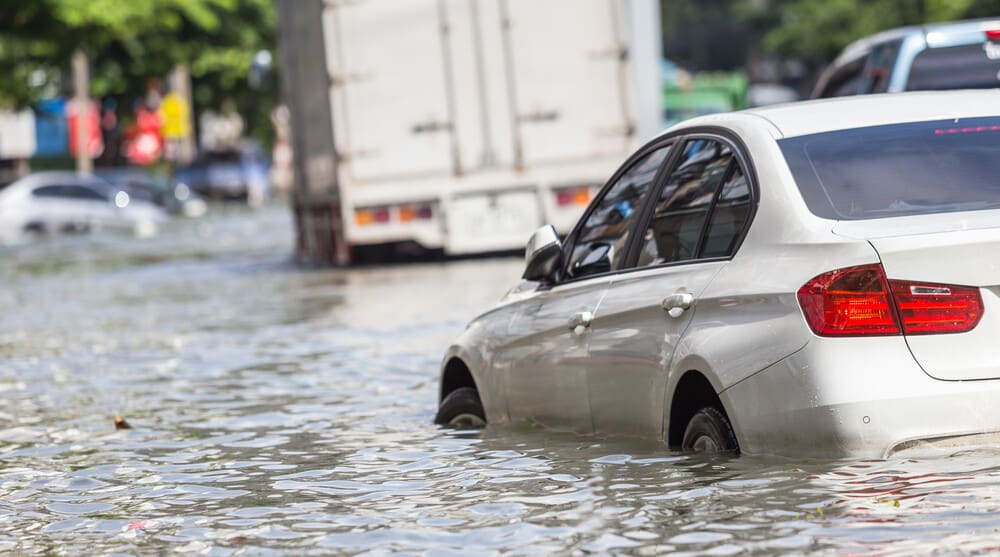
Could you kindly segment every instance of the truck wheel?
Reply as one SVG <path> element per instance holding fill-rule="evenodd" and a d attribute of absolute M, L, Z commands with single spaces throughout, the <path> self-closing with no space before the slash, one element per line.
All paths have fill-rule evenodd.
<path fill-rule="evenodd" d="M 708 453 L 739 453 L 739 446 L 735 434 L 727 417 L 718 409 L 714 407 L 705 407 L 696 412 L 687 425 L 683 438 L 681 446 L 683 450 Z"/>
<path fill-rule="evenodd" d="M 461 387 L 450 392 L 441 402 L 434 420 L 436 424 L 459 428 L 483 428 L 486 424 L 485 413 L 477 389 L 470 387 Z"/>

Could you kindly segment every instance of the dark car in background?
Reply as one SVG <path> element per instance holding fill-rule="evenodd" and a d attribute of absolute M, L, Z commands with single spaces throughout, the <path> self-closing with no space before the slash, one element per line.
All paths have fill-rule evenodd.
<path fill-rule="evenodd" d="M 195 162 L 186 167 L 178 168 L 175 177 L 176 182 L 207 198 L 214 199 L 246 199 L 249 204 L 257 206 L 269 196 L 268 164 L 259 146 L 252 142 L 245 142 L 237 149 L 203 152 Z"/>
<path fill-rule="evenodd" d="M 172 183 L 163 176 L 135 168 L 116 167 L 95 169 L 94 174 L 115 185 L 131 192 L 136 196 L 156 204 L 171 214 L 179 214 L 189 217 L 198 217 L 204 215 L 207 210 L 207 204 L 198 194 L 194 192 L 185 183 Z"/>
<path fill-rule="evenodd" d="M 847 46 L 834 62 L 822 73 L 812 94 L 813 99 L 862 94 L 924 90 L 1000 88 L 1000 19 L 988 19 L 896 28 L 861 39 Z"/>

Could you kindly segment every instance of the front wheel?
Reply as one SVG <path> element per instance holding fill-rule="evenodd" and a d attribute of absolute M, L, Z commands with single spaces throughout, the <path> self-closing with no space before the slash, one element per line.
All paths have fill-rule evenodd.
<path fill-rule="evenodd" d="M 436 424 L 459 428 L 483 428 L 486 424 L 485 412 L 477 390 L 471 387 L 461 387 L 452 391 L 444 397 L 440 404 L 434 420 Z"/>
<path fill-rule="evenodd" d="M 683 438 L 681 446 L 683 450 L 708 453 L 739 453 L 739 447 L 736 437 L 730 422 L 723 412 L 714 407 L 705 407 L 696 412 L 687 425 Z"/>

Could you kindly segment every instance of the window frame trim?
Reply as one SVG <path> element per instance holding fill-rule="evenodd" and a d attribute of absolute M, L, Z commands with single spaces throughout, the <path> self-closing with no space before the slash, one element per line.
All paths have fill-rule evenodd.
<path fill-rule="evenodd" d="M 630 253 L 627 267 L 614 273 L 619 274 L 710 262 L 727 261 L 731 260 L 739 253 L 756 215 L 760 196 L 755 168 L 750 157 L 745 155 L 747 151 L 745 143 L 734 133 L 726 129 L 713 127 L 699 127 L 686 130 L 681 140 L 686 142 L 692 139 L 712 139 L 728 144 L 732 152 L 733 156 L 715 193 L 699 237 L 695 257 L 688 259 L 641 267 L 637 266 L 640 247 L 635 236 L 629 246 Z M 730 255 L 707 258 L 701 257 L 709 225 L 714 214 L 715 206 L 727 179 L 731 177 L 735 168 L 732 164 L 734 160 L 740 165 L 748 182 L 748 188 L 750 195 L 749 211 L 743 227 L 739 232 L 739 238 Z M 643 230 L 649 226 L 654 207 L 650 206 L 647 214 L 641 215 L 644 225 Z"/>
<path fill-rule="evenodd" d="M 641 213 L 629 230 L 630 237 L 625 248 L 627 252 L 626 266 L 621 269 L 580 277 L 569 277 L 565 275 L 559 280 L 542 288 L 547 290 L 579 281 L 678 266 L 731 260 L 739 253 L 757 214 L 760 196 L 756 169 L 745 142 L 734 131 L 718 126 L 695 126 L 674 131 L 655 138 L 638 150 L 622 164 L 605 184 L 574 226 L 563 247 L 563 251 L 566 261 L 563 267 L 564 274 L 569 265 L 569 258 L 580 228 L 596 207 L 598 199 L 603 199 L 606 192 L 617 180 L 626 169 L 631 167 L 640 157 L 668 144 L 676 146 L 695 138 L 720 140 L 728 144 L 746 177 L 751 198 L 747 220 L 739 234 L 739 238 L 730 255 L 722 257 L 696 258 L 640 267 L 635 266 L 638 256 L 637 230 L 641 221 L 643 230 L 647 228 L 654 207 L 649 202 L 654 194 L 658 196 L 667 177 L 675 168 L 682 154 L 683 149 L 673 149 L 654 177 L 653 186 L 644 198 Z M 699 238 L 699 252 L 714 210 L 714 201 Z M 732 170 L 727 167 L 726 176 L 731 175 Z M 716 197 L 722 188 L 724 181 L 719 186 Z"/>
<path fill-rule="evenodd" d="M 631 247 L 636 229 L 636 223 L 642 220 L 652 192 L 659 191 L 660 183 L 668 173 L 668 168 L 671 172 L 679 157 L 678 150 L 672 148 L 681 142 L 678 135 L 672 135 L 656 137 L 634 153 L 620 165 L 602 187 L 566 237 L 566 241 L 563 246 L 564 260 L 561 279 L 550 286 L 556 286 L 587 279 L 614 275 L 621 271 L 613 269 L 604 273 L 599 273 L 577 277 L 571 277 L 568 272 L 571 264 L 571 256 L 583 226 L 609 191 L 623 175 L 644 157 L 662 148 L 670 148 L 670 152 L 655 173 L 649 191 L 643 196 L 638 216 L 628 229 L 629 238 L 625 246 L 626 263 L 631 254 Z"/>

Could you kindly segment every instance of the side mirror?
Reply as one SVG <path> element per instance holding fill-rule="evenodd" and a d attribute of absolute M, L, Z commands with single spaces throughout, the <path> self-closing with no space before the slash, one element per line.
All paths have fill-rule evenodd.
<path fill-rule="evenodd" d="M 555 229 L 552 225 L 545 225 L 534 232 L 527 243 L 525 255 L 526 263 L 525 270 L 522 276 L 526 280 L 550 283 L 557 279 L 557 275 L 563 264 L 563 251 L 561 242 Z"/>

